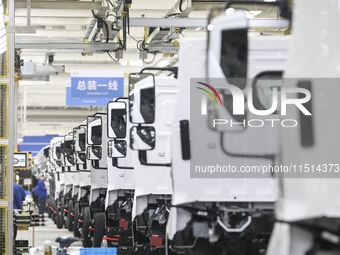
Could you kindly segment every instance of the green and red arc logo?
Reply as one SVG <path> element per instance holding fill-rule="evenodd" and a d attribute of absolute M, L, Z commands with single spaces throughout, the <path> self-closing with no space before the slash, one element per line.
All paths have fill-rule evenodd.
<path fill-rule="evenodd" d="M 222 107 L 222 101 L 216 90 L 211 86 L 205 83 L 199 82 L 197 82 L 197 83 L 202 85 L 210 89 L 217 97 L 218 98 L 221 105 Z M 214 96 L 213 96 L 211 92 L 206 89 L 199 87 L 196 88 L 202 90 L 205 92 L 211 97 L 215 104 L 216 106 L 217 104 L 217 103 Z"/>

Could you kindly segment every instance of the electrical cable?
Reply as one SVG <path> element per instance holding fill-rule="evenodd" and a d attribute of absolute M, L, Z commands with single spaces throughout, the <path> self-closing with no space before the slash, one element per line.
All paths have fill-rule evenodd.
<path fill-rule="evenodd" d="M 115 62 L 119 62 L 119 59 L 117 60 L 113 58 L 109 51 L 107 51 L 107 53 L 111 59 Z"/>
<path fill-rule="evenodd" d="M 137 48 L 139 51 L 143 51 L 144 50 L 151 54 L 154 54 L 154 56 L 152 60 L 153 61 L 147 62 L 143 60 L 143 63 L 148 64 L 150 64 L 155 60 L 156 54 L 159 52 L 155 51 L 157 52 L 152 52 L 148 50 L 148 49 L 144 47 L 145 43 L 143 40 L 139 40 L 135 39 L 132 35 L 128 33 L 128 34 L 133 40 L 137 42 Z M 175 31 L 168 36 L 169 38 L 173 33 L 177 32 Z M 164 39 L 162 40 L 164 40 L 168 39 L 166 38 Z M 162 42 L 161 40 L 160 42 Z M 141 43 L 141 47 L 140 45 Z"/>
<path fill-rule="evenodd" d="M 109 0 L 105 0 L 113 7 L 114 7 L 113 3 Z"/>
<path fill-rule="evenodd" d="M 183 0 L 180 0 L 179 8 L 180 12 L 183 12 L 182 8 Z"/>
<path fill-rule="evenodd" d="M 130 19 L 129 12 L 129 8 L 127 8 L 127 33 L 130 34 Z"/>
<path fill-rule="evenodd" d="M 150 51 L 146 48 L 144 47 L 145 43 L 143 40 L 139 40 L 135 39 L 132 35 L 128 33 L 128 34 L 133 40 L 137 42 L 137 49 L 141 51 L 143 50 L 147 51 L 147 52 L 152 54 L 156 54 L 158 53 L 157 51 L 155 52 Z M 158 41 L 152 43 L 161 43 L 165 41 L 175 33 L 177 32 L 175 31 L 172 32 L 172 33 L 163 39 Z M 184 38 L 185 36 L 181 33 Z M 141 46 L 139 45 L 142 44 Z"/>
<path fill-rule="evenodd" d="M 131 34 L 128 33 L 129 37 L 133 39 L 133 40 L 137 42 L 137 48 L 139 51 L 143 51 L 142 50 L 139 46 L 140 43 L 144 43 L 143 42 L 142 40 L 138 40 L 134 38 Z"/>
<path fill-rule="evenodd" d="M 158 53 L 154 53 L 154 55 L 153 59 L 149 62 L 147 62 L 143 60 L 143 63 L 148 64 L 149 64 L 153 63 L 157 54 Z"/>
<path fill-rule="evenodd" d="M 146 48 L 143 47 L 145 46 L 140 47 L 140 44 L 144 45 L 144 41 L 143 40 L 139 40 L 135 39 L 132 35 L 128 33 L 128 34 L 133 40 L 137 42 L 137 48 L 139 51 L 143 51 L 144 50 L 148 51 L 148 53 L 152 53 L 153 52 L 149 52 Z"/>
<path fill-rule="evenodd" d="M 126 35 L 127 34 L 126 27 L 127 23 L 126 25 L 127 19 L 126 21 L 127 16 L 125 15 L 127 10 L 126 11 L 127 7 L 128 6 L 124 6 L 124 10 L 123 14 L 124 12 L 123 21 L 123 40 L 124 50 L 126 50 L 126 44 L 127 40 Z"/>
<path fill-rule="evenodd" d="M 109 39 L 109 29 L 108 24 L 104 21 L 105 20 L 95 14 L 93 10 L 91 10 L 93 16 L 98 19 L 102 21 L 106 28 L 106 43 L 108 43 Z"/>
<path fill-rule="evenodd" d="M 134 38 L 131 34 L 128 33 L 128 34 L 134 41 L 138 42 L 138 40 Z"/>
<path fill-rule="evenodd" d="M 138 42 L 137 40 L 137 49 L 140 51 L 145 50 L 144 46 L 143 49 L 138 45 L 143 44 L 143 40 L 139 40 Z"/>
<path fill-rule="evenodd" d="M 158 52 L 153 52 L 149 51 L 146 47 L 145 49 L 145 42 L 142 40 L 140 40 L 142 50 L 144 50 L 148 52 L 149 53 L 154 54 Z M 140 48 L 139 50 L 141 50 Z"/>

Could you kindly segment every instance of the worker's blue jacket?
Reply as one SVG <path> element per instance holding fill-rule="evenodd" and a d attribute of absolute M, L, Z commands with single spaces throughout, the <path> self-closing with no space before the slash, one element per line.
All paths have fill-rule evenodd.
<path fill-rule="evenodd" d="M 39 179 L 38 184 L 39 189 L 38 190 L 38 194 L 39 198 L 42 198 L 47 197 L 47 190 L 45 186 L 44 181 L 41 179 Z"/>
<path fill-rule="evenodd" d="M 14 194 L 13 205 L 13 209 L 22 209 L 22 201 L 24 201 L 26 196 L 25 190 L 18 184 L 16 183 L 14 183 Z"/>

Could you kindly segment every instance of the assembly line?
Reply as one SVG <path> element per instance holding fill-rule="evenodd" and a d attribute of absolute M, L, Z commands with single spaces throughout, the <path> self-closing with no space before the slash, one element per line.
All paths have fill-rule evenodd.
<path fill-rule="evenodd" d="M 338 80 L 340 74 L 338 25 L 340 1 L 316 1 L 298 0 L 293 4 L 287 0 L 269 1 L 228 1 L 223 8 L 210 8 L 204 37 L 193 38 L 189 37 L 167 46 L 177 52 L 163 52 L 164 56 L 178 53 L 178 61 L 170 66 L 140 67 L 140 71 L 128 73 L 125 94 L 111 99 L 103 109 L 85 118 L 62 136 L 54 137 L 37 155 L 34 164 L 34 175 L 43 180 L 43 191 L 47 193 L 45 215 L 51 219 L 57 229 L 66 229 L 69 236 L 56 238 L 65 255 L 70 244 L 76 241 L 82 242 L 81 254 L 90 254 L 90 248 L 99 254 L 109 248 L 105 254 L 130 255 L 173 254 L 199 255 L 340 255 L 340 224 L 339 181 L 340 165 L 338 153 L 339 129 L 338 113 L 340 88 Z M 251 20 L 243 7 L 250 4 L 266 5 L 277 9 L 277 18 L 274 23 L 285 22 L 289 25 L 289 33 L 282 35 L 262 33 L 254 36 L 256 18 Z M 140 54 L 156 54 L 158 45 L 136 42 Z M 117 49 L 111 51 L 119 59 L 125 46 L 119 38 L 119 31 L 114 30 L 118 35 Z M 131 24 L 151 22 L 143 17 L 131 19 Z M 166 34 L 182 33 L 181 27 L 170 27 Z M 129 15 L 130 3 L 124 5 L 123 15 Z M 108 25 L 92 11 L 98 22 Z M 189 19 L 182 14 L 182 3 L 177 3 L 185 21 Z M 101 39 L 109 41 L 108 31 Z"/>

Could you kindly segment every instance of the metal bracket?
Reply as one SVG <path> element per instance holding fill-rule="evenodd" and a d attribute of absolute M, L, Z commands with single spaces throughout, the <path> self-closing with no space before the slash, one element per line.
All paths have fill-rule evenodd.
<path fill-rule="evenodd" d="M 225 225 L 219 216 L 217 218 L 217 223 L 228 233 L 240 233 L 242 232 L 251 224 L 252 220 L 251 216 L 248 216 L 247 220 L 243 225 L 238 228 L 230 228 Z"/>
<path fill-rule="evenodd" d="M 125 1 L 119 0 L 116 1 L 116 7 L 112 10 L 116 12 L 117 12 L 117 18 L 120 19 L 121 19 L 121 15 L 123 11 L 124 5 L 125 5 L 124 2 Z"/>
<path fill-rule="evenodd" d="M 158 27 L 148 36 L 147 41 L 147 43 L 151 43 L 164 42 L 175 39 L 178 39 L 179 35 L 179 33 L 176 33 L 174 28 L 163 29 L 159 27 Z"/>
<path fill-rule="evenodd" d="M 191 7 L 188 7 L 177 17 L 182 18 L 187 18 L 190 13 L 195 9 Z"/>
<path fill-rule="evenodd" d="M 87 40 L 92 43 L 94 35 L 100 30 L 97 27 L 97 19 L 95 18 L 93 18 L 88 28 L 85 33 L 84 40 L 89 39 Z M 105 20 L 106 14 L 109 10 L 109 8 L 107 7 L 100 7 L 95 15 Z"/>
<path fill-rule="evenodd" d="M 172 44 L 150 44 L 146 45 L 146 49 L 147 48 L 149 52 L 154 52 L 166 54 L 178 54 L 179 52 L 179 46 L 175 46 Z"/>

